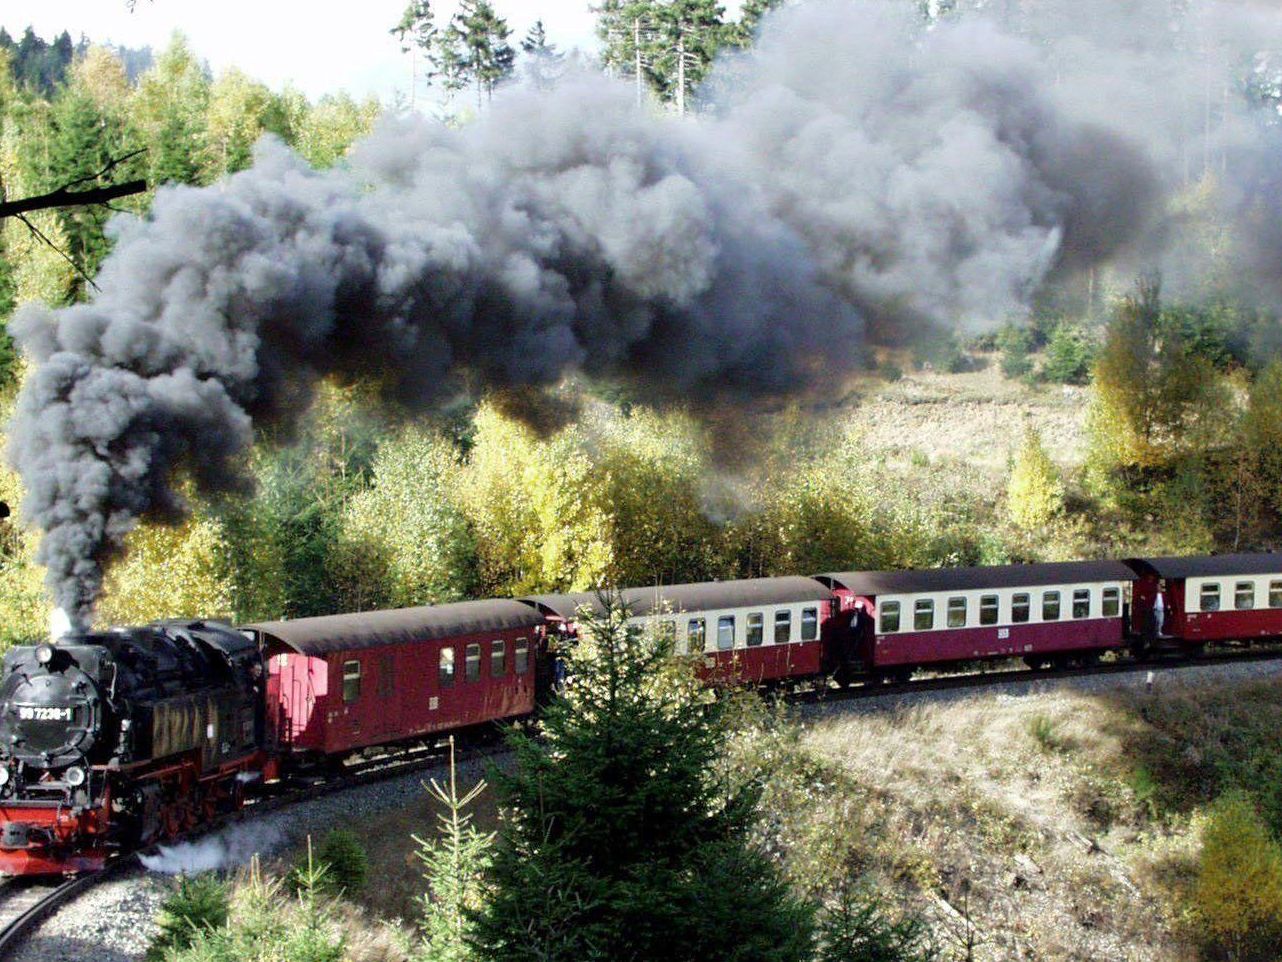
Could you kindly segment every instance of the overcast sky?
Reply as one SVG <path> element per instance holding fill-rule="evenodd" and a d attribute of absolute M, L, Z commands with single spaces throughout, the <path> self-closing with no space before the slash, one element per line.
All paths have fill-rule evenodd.
<path fill-rule="evenodd" d="M 361 0 L 351 3 L 318 3 L 313 0 L 140 0 L 131 14 L 125 0 L 0 0 L 0 23 L 17 39 L 29 24 L 48 41 L 66 28 L 76 40 L 82 32 L 92 41 L 161 50 L 175 29 L 187 34 L 196 53 L 208 61 L 215 74 L 232 64 L 276 89 L 289 82 L 313 97 L 343 89 L 355 95 L 373 94 L 386 100 L 409 85 L 410 63 L 388 31 L 399 20 L 408 0 Z M 543 18 L 551 40 L 564 49 L 596 50 L 590 0 L 492 0 L 519 40 L 536 19 Z M 437 0 L 438 23 L 455 8 L 454 0 Z"/>

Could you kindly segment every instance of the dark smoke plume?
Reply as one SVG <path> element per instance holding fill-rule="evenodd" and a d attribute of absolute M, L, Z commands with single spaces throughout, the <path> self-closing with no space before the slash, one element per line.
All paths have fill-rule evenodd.
<path fill-rule="evenodd" d="M 714 401 L 814 387 L 844 372 L 868 331 L 891 340 L 922 326 L 978 328 L 1020 313 L 1048 282 L 1119 258 L 1157 256 L 1177 150 L 1167 150 L 1169 128 L 1185 123 L 1177 56 L 1153 53 L 1124 30 L 1082 34 L 1080 19 L 1068 17 L 1055 45 L 1024 38 L 981 18 L 921 29 L 904 3 L 811 2 L 774 18 L 753 55 L 723 63 L 711 85 L 715 102 L 700 120 L 661 118 L 633 107 L 631 91 L 599 78 L 573 77 L 551 93 L 505 90 L 481 119 L 457 131 L 416 119 L 390 120 L 354 151 L 348 169 L 317 173 L 276 141 L 260 143 L 253 168 L 208 189 L 162 189 L 147 220 L 115 220 L 116 247 L 97 278 L 103 292 L 91 303 L 55 312 L 28 306 L 10 327 L 36 365 L 19 401 L 9 453 L 27 485 L 26 518 L 44 531 L 41 554 L 56 601 L 81 622 L 89 619 L 107 565 L 139 517 L 182 515 L 173 479 L 188 474 L 202 492 L 244 488 L 234 464 L 258 425 L 295 423 L 319 378 L 331 375 L 377 382 L 389 402 L 422 408 L 470 390 L 529 397 L 573 370 L 618 381 L 653 403 Z M 1135 86 L 1102 101 L 1095 97 L 1103 71 Z M 1102 6 L 1097 26 L 1118 19 Z"/>

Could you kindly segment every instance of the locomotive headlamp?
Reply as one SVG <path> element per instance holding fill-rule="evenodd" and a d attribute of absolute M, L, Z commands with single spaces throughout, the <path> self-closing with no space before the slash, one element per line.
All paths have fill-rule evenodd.
<path fill-rule="evenodd" d="M 54 649 L 52 645 L 47 643 L 43 643 L 37 646 L 36 655 L 37 661 L 42 665 L 48 665 L 52 660 L 54 656 Z"/>
<path fill-rule="evenodd" d="M 64 779 L 67 784 L 73 787 L 78 787 L 84 783 L 86 778 L 86 774 L 83 768 L 73 766 L 67 769 L 64 775 Z"/>

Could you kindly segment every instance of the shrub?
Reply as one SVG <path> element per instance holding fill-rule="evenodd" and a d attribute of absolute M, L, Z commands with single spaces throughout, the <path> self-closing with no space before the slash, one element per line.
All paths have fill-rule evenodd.
<path fill-rule="evenodd" d="M 368 859 L 364 848 L 354 833 L 348 830 L 338 829 L 328 833 L 322 841 L 316 856 L 317 862 L 325 868 L 323 888 L 336 894 L 352 895 L 360 891 L 366 884 L 368 872 Z"/>
<path fill-rule="evenodd" d="M 1021 528 L 1029 529 L 1042 527 L 1063 510 L 1063 486 L 1057 469 L 1049 457 L 1035 428 L 1029 426 L 1010 473 L 1007 486 L 1008 511 L 1012 521 Z"/>
<path fill-rule="evenodd" d="M 1008 325 L 1000 330 L 995 338 L 995 344 L 1002 350 L 1002 358 L 1000 364 L 1001 371 L 1006 378 L 1014 380 L 1024 377 L 1032 371 L 1032 362 L 1029 355 L 1033 345 L 1032 335 L 1026 327 Z"/>
<path fill-rule="evenodd" d="M 1028 727 L 1030 734 L 1042 749 L 1049 752 L 1057 750 L 1061 747 L 1062 742 L 1055 729 L 1055 723 L 1048 715 L 1038 714 L 1029 719 Z"/>
<path fill-rule="evenodd" d="M 884 379 L 889 382 L 896 382 L 902 379 L 904 372 L 900 366 L 892 362 L 885 362 L 880 367 L 880 371 Z"/>
<path fill-rule="evenodd" d="M 1276 947 L 1282 943 L 1282 850 L 1249 800 L 1243 795 L 1232 793 L 1221 798 L 1213 807 L 1205 824 L 1196 880 L 1192 892 L 1194 918 L 1198 936 L 1211 955 L 1241 962 L 1276 962 Z"/>
<path fill-rule="evenodd" d="M 1057 383 L 1081 385 L 1088 382 L 1094 355 L 1094 351 L 1085 331 L 1075 325 L 1061 323 L 1054 330 L 1046 347 L 1045 360 L 1041 374 L 1045 380 Z"/>
<path fill-rule="evenodd" d="M 226 925 L 195 930 L 188 944 L 167 949 L 162 956 L 165 962 L 342 962 L 361 958 L 354 952 L 349 954 L 347 934 L 340 914 L 341 904 L 324 898 L 321 892 L 325 874 L 323 867 L 311 862 L 295 872 L 297 888 L 296 897 L 287 897 L 281 892 L 281 882 L 264 879 L 255 860 L 251 865 L 249 877 L 237 885 L 231 895 Z M 389 958 L 386 952 L 380 952 L 367 958 Z"/>
<path fill-rule="evenodd" d="M 229 915 L 230 896 L 228 888 L 224 882 L 211 873 L 193 876 L 179 875 L 174 891 L 165 899 L 157 919 L 158 933 L 154 936 L 146 954 L 147 962 L 158 962 L 175 950 L 187 949 L 203 934 L 211 933 L 226 926 Z"/>
<path fill-rule="evenodd" d="M 1033 362 L 1027 354 L 1007 351 L 1003 353 L 1000 366 L 1003 376 L 1010 380 L 1019 380 L 1032 372 Z"/>
<path fill-rule="evenodd" d="M 937 957 L 927 926 L 918 918 L 906 914 L 893 919 L 885 907 L 885 900 L 869 887 L 843 887 L 824 910 L 820 918 L 816 962 L 926 962 Z"/>

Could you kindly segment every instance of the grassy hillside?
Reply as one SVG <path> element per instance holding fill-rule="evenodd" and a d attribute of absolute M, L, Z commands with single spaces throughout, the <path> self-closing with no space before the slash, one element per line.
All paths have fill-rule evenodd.
<path fill-rule="evenodd" d="M 986 696 L 883 713 L 829 716 L 803 726 L 748 698 L 730 769 L 735 776 L 761 778 L 764 839 L 800 890 L 820 898 L 835 885 L 853 883 L 879 891 L 891 912 L 918 916 L 928 922 L 940 959 L 966 958 L 967 943 L 975 960 L 1178 962 L 1225 957 L 1211 925 L 1216 906 L 1199 889 L 1200 879 L 1218 866 L 1203 848 L 1226 798 L 1244 798 L 1255 818 L 1275 831 L 1282 820 L 1282 681 L 1266 681 L 1199 688 L 1171 683 L 1151 695 L 1119 691 L 1105 694 L 1059 693 L 1023 698 Z M 410 835 L 430 832 L 435 813 L 425 793 L 419 804 L 372 820 L 363 830 L 374 880 L 356 900 L 370 916 L 413 924 L 423 884 Z M 485 794 L 476 812 L 484 828 L 497 824 L 493 796 Z M 1229 854 L 1229 870 L 1242 874 L 1246 854 Z M 1269 959 L 1243 951 L 1241 959 Z"/>
<path fill-rule="evenodd" d="M 1064 468 L 1078 467 L 1085 459 L 1088 447 L 1085 428 L 1087 388 L 1054 384 L 1032 386 L 1004 378 L 995 362 L 980 370 L 956 374 L 926 371 L 912 371 L 896 382 L 878 382 L 849 414 L 850 421 L 862 431 L 868 447 L 903 458 L 956 459 L 992 479 L 1004 479 L 1024 428 L 1031 425 L 1040 433 L 1053 460 Z"/>
<path fill-rule="evenodd" d="M 1200 876 L 1211 869 L 1201 845 L 1221 799 L 1240 797 L 1277 832 L 1282 748 L 1282 683 L 1262 682 L 1218 688 L 1169 688 L 1153 695 L 1065 693 L 1018 699 L 991 696 L 888 713 L 822 720 L 807 728 L 759 729 L 744 740 L 744 757 L 764 766 L 776 845 L 802 885 L 851 872 L 869 878 L 898 902 L 929 921 L 938 941 L 957 949 L 970 939 L 976 959 L 1103 960 L 1177 960 L 1221 957 L 1209 918 L 1214 909 L 1197 889 Z"/>

